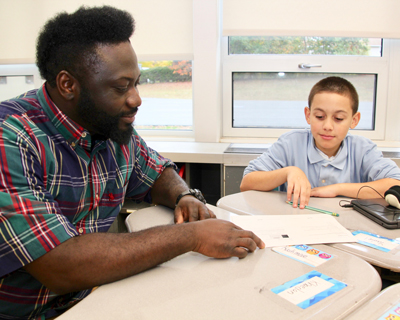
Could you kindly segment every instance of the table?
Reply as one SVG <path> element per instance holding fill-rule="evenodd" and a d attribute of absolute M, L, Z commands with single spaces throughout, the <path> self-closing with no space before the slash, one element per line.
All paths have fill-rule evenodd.
<path fill-rule="evenodd" d="M 394 312 L 393 309 L 400 308 L 400 283 L 391 286 L 387 288 L 371 300 L 366 303 L 358 309 L 353 313 L 349 315 L 346 319 L 351 320 L 357 320 L 361 319 L 366 320 L 389 319 L 396 319 L 388 317 L 389 313 L 396 315 L 400 318 L 400 311 Z"/>
<path fill-rule="evenodd" d="M 381 289 L 380 277 L 374 268 L 362 259 L 326 245 L 315 245 L 314 248 L 333 255 L 332 259 L 317 267 L 312 267 L 277 253 L 270 248 L 255 251 L 243 259 L 232 258 L 228 259 L 213 259 L 191 251 L 145 272 L 116 282 L 101 286 L 78 304 L 59 317 L 58 320 L 81 319 L 202 319 L 295 319 L 341 319 L 375 296 Z M 345 288 L 335 293 L 307 308 L 303 309 L 272 292 L 271 289 L 311 272 L 316 271 L 347 284 Z M 172 210 L 161 206 L 156 206 L 136 211 L 128 217 L 130 231 L 173 222 Z M 219 218 L 229 219 L 233 214 L 222 209 L 208 205 Z"/>
<path fill-rule="evenodd" d="M 290 205 L 286 203 L 286 192 L 272 191 L 268 192 L 254 191 L 247 191 L 226 196 L 222 198 L 217 202 L 217 206 L 237 214 L 252 214 L 256 215 L 269 214 L 306 214 L 317 213 L 311 210 L 294 208 Z M 310 198 L 309 206 L 335 212 L 339 214 L 338 221 L 346 228 L 351 231 L 361 230 L 389 238 L 400 240 L 400 229 L 393 230 L 384 228 L 351 208 L 344 208 L 340 207 L 339 202 L 343 200 L 351 201 L 349 198 L 338 197 L 336 198 Z M 400 272 L 400 245 L 388 252 L 384 252 L 358 243 L 337 243 L 330 246 L 355 255 L 376 266 L 388 269 L 396 272 Z"/>

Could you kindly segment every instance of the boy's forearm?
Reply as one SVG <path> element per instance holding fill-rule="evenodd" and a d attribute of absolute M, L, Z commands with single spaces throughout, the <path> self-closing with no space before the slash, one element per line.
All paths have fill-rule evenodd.
<path fill-rule="evenodd" d="M 284 168 L 271 171 L 255 171 L 248 174 L 243 178 L 240 187 L 241 191 L 253 190 L 264 191 L 270 191 L 286 182 L 287 180 L 287 176 L 288 168 Z"/>
<path fill-rule="evenodd" d="M 387 190 L 394 185 L 400 185 L 400 181 L 395 179 L 389 178 L 385 178 L 379 180 L 363 183 L 344 183 L 336 184 L 324 187 L 316 188 L 312 190 L 311 196 L 329 197 L 342 196 L 353 198 L 367 199 L 370 198 L 379 198 L 384 195 Z M 318 194 L 315 192 L 318 191 Z"/>
<path fill-rule="evenodd" d="M 365 199 L 372 198 L 379 198 L 384 195 L 387 190 L 394 185 L 399 185 L 400 181 L 395 179 L 389 178 L 386 178 L 378 180 L 365 183 L 360 183 L 352 184 L 352 188 L 348 190 L 348 197 Z"/>

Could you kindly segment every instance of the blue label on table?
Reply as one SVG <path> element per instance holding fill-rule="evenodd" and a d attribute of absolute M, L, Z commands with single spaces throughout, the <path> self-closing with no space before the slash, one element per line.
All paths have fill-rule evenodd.
<path fill-rule="evenodd" d="M 272 248 L 273 251 L 313 267 L 316 267 L 331 259 L 332 259 L 332 255 L 307 245 L 292 245 L 294 246 L 276 247 Z"/>
<path fill-rule="evenodd" d="M 400 243 L 396 240 L 385 237 L 375 234 L 364 231 L 358 230 L 351 233 L 357 238 L 357 242 L 364 245 L 371 247 L 384 252 L 388 252 L 392 250 L 397 247 Z"/>
<path fill-rule="evenodd" d="M 277 287 L 271 289 L 271 291 L 288 301 L 298 306 L 303 309 L 305 309 L 348 286 L 346 284 L 316 271 L 312 271 L 302 276 Z"/>
<path fill-rule="evenodd" d="M 398 304 L 394 307 L 393 307 L 388 311 L 376 320 L 400 320 L 400 304 Z"/>

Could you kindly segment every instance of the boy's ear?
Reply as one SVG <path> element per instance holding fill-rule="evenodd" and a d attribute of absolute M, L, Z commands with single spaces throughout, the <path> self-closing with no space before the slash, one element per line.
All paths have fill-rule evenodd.
<path fill-rule="evenodd" d="M 60 71 L 56 78 L 56 83 L 59 93 L 64 99 L 69 101 L 74 99 L 78 95 L 79 91 L 79 83 L 75 77 L 67 71 L 65 70 L 61 70 L 63 71 Z"/>
<path fill-rule="evenodd" d="M 309 107 L 305 107 L 304 110 L 305 118 L 308 124 L 310 124 L 310 111 Z"/>
<path fill-rule="evenodd" d="M 357 112 L 357 113 L 353 115 L 352 120 L 350 127 L 352 129 L 354 129 L 358 124 L 360 120 L 361 115 L 360 112 Z"/>

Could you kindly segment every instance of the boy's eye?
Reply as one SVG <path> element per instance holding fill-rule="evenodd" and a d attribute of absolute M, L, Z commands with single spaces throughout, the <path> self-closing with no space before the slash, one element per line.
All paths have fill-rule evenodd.
<path fill-rule="evenodd" d="M 343 121 L 345 119 L 341 118 L 336 118 L 336 121 Z"/>
<path fill-rule="evenodd" d="M 319 119 L 323 119 L 325 117 L 321 116 L 318 116 L 317 114 L 316 118 Z"/>

